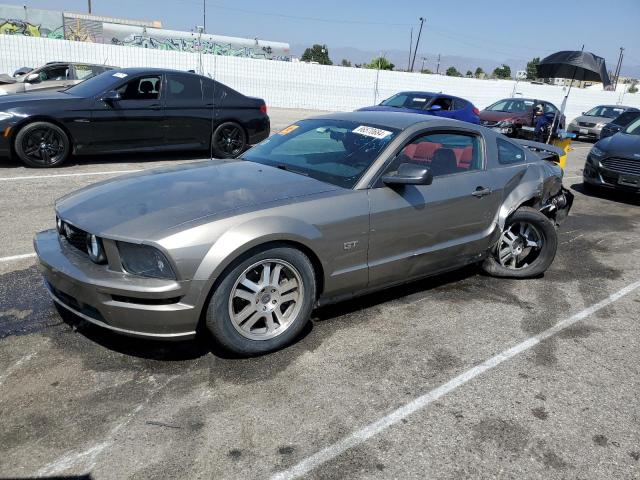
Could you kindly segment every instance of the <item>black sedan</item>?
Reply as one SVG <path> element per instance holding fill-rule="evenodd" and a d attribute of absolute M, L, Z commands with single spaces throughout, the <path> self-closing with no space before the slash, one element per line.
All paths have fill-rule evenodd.
<path fill-rule="evenodd" d="M 269 136 L 270 124 L 264 100 L 245 96 L 222 84 L 206 77 L 179 71 L 154 69 L 121 69 L 106 72 L 60 92 L 25 95 L 8 95 L 0 98 L 0 156 L 14 155 L 29 167 L 54 167 L 60 165 L 72 154 L 93 154 L 171 150 L 210 150 L 212 156 L 218 158 L 231 158 L 240 154 L 248 145 L 258 143 Z"/>
<path fill-rule="evenodd" d="M 594 145 L 588 155 L 583 173 L 584 187 L 591 190 L 603 187 L 620 189 L 640 193 L 640 117 L 626 127 L 623 131 L 599 141 Z"/>
<path fill-rule="evenodd" d="M 628 110 L 620 115 L 610 122 L 604 125 L 601 131 L 600 138 L 602 139 L 613 135 L 621 131 L 625 128 L 631 123 L 640 117 L 640 111 L 634 110 Z"/>

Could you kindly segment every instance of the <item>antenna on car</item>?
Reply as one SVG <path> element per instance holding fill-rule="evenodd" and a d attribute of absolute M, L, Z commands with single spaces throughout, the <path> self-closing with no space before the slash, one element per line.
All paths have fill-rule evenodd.
<path fill-rule="evenodd" d="M 109 56 L 105 57 L 105 59 L 103 63 L 103 65 L 106 65 L 107 63 L 108 57 Z"/>

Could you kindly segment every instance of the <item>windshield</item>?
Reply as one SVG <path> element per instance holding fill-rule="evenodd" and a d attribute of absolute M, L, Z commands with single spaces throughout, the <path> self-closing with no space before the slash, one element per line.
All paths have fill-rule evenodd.
<path fill-rule="evenodd" d="M 121 79 L 126 78 L 127 74 L 120 72 L 111 70 L 95 76 L 83 81 L 82 82 L 63 91 L 73 95 L 86 98 L 91 97 L 115 87 Z"/>
<path fill-rule="evenodd" d="M 602 117 L 609 118 L 613 119 L 624 113 L 625 109 L 624 108 L 609 106 L 599 106 L 595 107 L 584 114 L 586 116 Z"/>
<path fill-rule="evenodd" d="M 399 108 L 424 109 L 434 97 L 433 95 L 423 94 L 399 93 L 383 101 L 380 105 Z"/>
<path fill-rule="evenodd" d="M 300 121 L 288 127 L 246 152 L 241 159 L 284 169 L 311 177 L 318 180 L 345 188 L 352 188 L 388 144 L 397 135 L 398 130 L 391 128 L 333 119 L 313 119 Z"/>
<path fill-rule="evenodd" d="M 632 122 L 624 131 L 625 133 L 633 135 L 640 135 L 640 116 L 639 118 Z"/>
<path fill-rule="evenodd" d="M 532 109 L 534 104 L 534 100 L 516 99 L 505 99 L 497 102 L 486 108 L 486 111 L 493 111 L 515 113 L 522 112 L 522 113 Z"/>
<path fill-rule="evenodd" d="M 629 124 L 637 118 L 640 117 L 640 112 L 632 111 L 627 111 L 619 116 L 611 123 L 616 125 L 625 126 Z"/>

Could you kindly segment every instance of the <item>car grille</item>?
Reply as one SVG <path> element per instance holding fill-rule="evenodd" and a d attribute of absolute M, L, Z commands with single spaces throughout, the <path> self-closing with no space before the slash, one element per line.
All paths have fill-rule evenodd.
<path fill-rule="evenodd" d="M 640 160 L 634 160 L 621 158 L 611 157 L 612 158 L 607 158 L 601 161 L 603 167 L 609 170 L 619 173 L 631 175 L 636 175 L 640 176 Z"/>
<path fill-rule="evenodd" d="M 87 252 L 87 233 L 83 230 L 77 228 L 67 223 L 64 223 L 61 234 L 68 242 L 72 246 L 86 254 Z"/>
<path fill-rule="evenodd" d="M 595 123 L 585 122 L 578 122 L 578 125 L 584 127 L 589 127 L 591 128 L 596 126 L 596 124 Z"/>

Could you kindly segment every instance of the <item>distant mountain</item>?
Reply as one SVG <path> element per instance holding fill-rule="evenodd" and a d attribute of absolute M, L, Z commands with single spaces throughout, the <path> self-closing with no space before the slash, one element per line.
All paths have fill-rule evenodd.
<path fill-rule="evenodd" d="M 476 67 L 480 67 L 486 72 L 491 73 L 493 69 L 504 64 L 509 65 L 513 73 L 519 70 L 525 70 L 527 60 L 509 58 L 502 60 L 451 55 L 441 55 L 440 66 L 440 72 L 445 72 L 448 67 L 453 66 L 464 75 L 468 70 L 475 72 Z M 334 64 L 339 65 L 342 59 L 346 59 L 355 64 L 369 63 L 374 58 L 380 56 L 381 51 L 368 51 L 350 47 L 329 47 L 329 55 Z M 390 50 L 383 52 L 386 58 L 394 64 L 396 70 L 406 70 L 408 66 L 408 47 L 406 51 Z M 438 54 L 423 52 L 418 52 L 415 61 L 414 70 L 419 71 L 422 65 L 422 57 L 426 57 L 425 67 L 435 72 Z M 640 65 L 623 65 L 621 75 L 640 78 Z M 299 58 L 307 47 L 302 45 L 291 45 L 291 53 Z M 616 67 L 613 65 L 608 68 Z"/>

